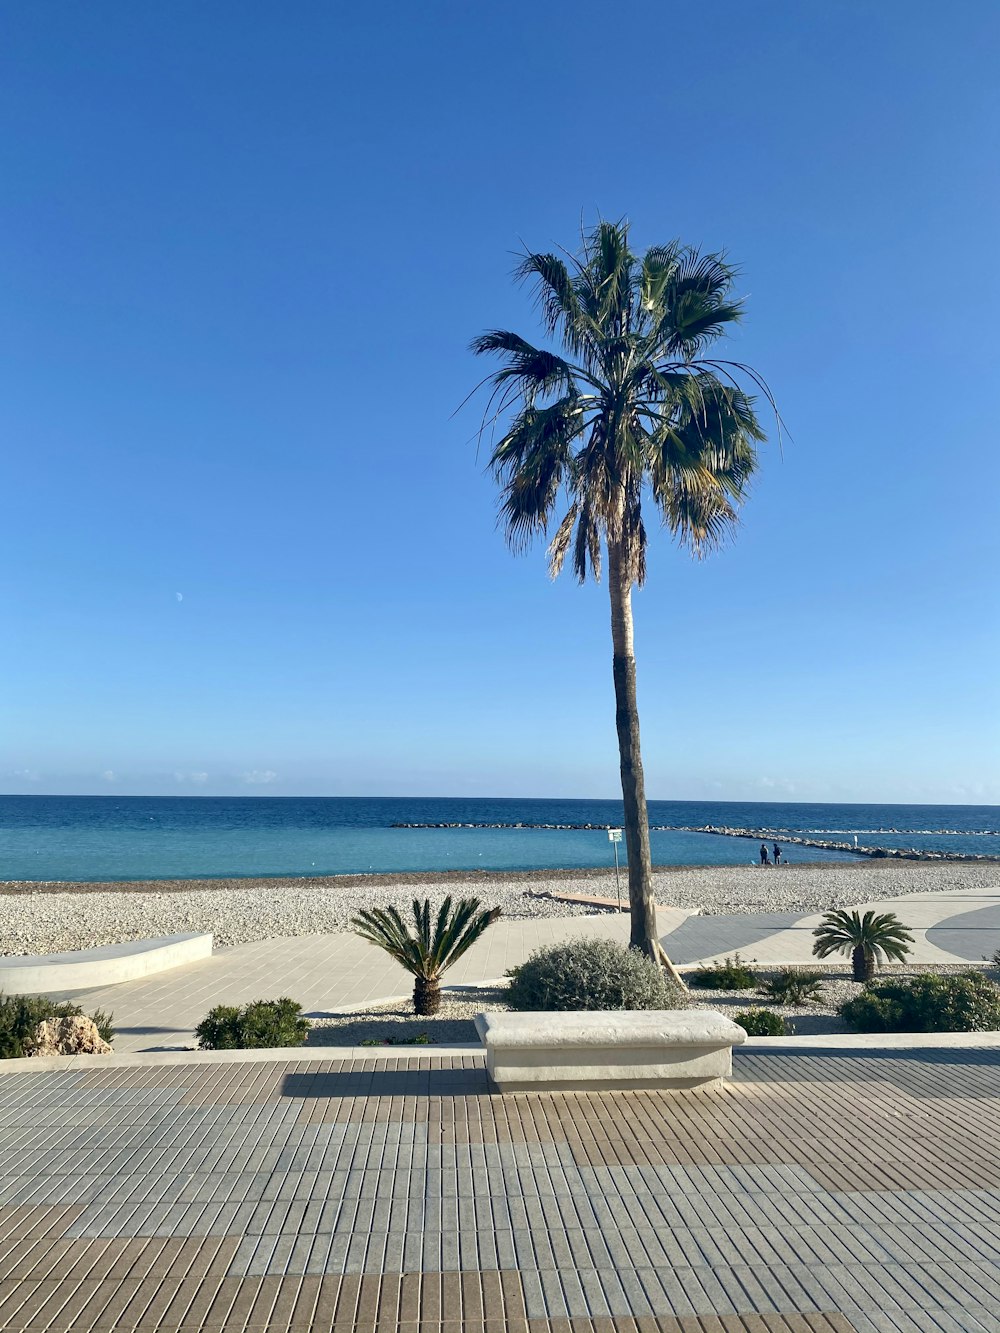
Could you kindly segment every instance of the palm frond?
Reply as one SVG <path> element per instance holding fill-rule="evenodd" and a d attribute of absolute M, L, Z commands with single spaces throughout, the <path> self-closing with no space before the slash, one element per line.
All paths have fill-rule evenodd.
<path fill-rule="evenodd" d="M 572 539 L 573 531 L 579 512 L 579 505 L 574 502 L 561 522 L 547 550 L 550 577 L 554 579 L 559 575 L 563 567 Z"/>
<path fill-rule="evenodd" d="M 412 904 L 412 927 L 407 927 L 395 906 L 362 910 L 350 921 L 355 933 L 388 953 L 417 978 L 433 982 L 464 953 L 500 915 L 500 908 L 483 909 L 478 898 L 463 899 L 454 904 L 450 895 L 443 900 L 432 922 L 430 900 L 414 900 Z"/>
<path fill-rule="evenodd" d="M 492 393 L 487 410 L 512 416 L 489 460 L 500 486 L 500 520 L 510 544 L 520 550 L 549 529 L 563 492 L 567 503 L 548 549 L 549 570 L 556 576 L 570 560 L 577 578 L 600 574 L 602 547 L 614 542 L 634 583 L 644 579 L 647 537 L 641 511 L 642 496 L 652 494 L 665 525 L 697 556 L 720 544 L 732 532 L 757 463 L 757 447 L 765 438 L 751 394 L 758 391 L 778 417 L 770 389 L 753 368 L 711 354 L 712 347 L 741 316 L 742 304 L 734 293 L 736 271 L 723 254 L 704 253 L 675 241 L 634 255 L 625 218 L 586 230 L 577 256 L 525 252 L 517 276 L 535 283 L 545 331 L 562 345 L 550 351 L 506 330 L 490 329 L 472 343 L 474 353 L 499 355 L 503 365 L 488 379 Z"/>
<path fill-rule="evenodd" d="M 565 262 L 556 255 L 549 253 L 526 253 L 515 270 L 515 277 L 519 280 L 535 279 L 536 293 L 545 327 L 550 336 L 558 334 L 575 355 L 584 348 L 589 333 L 593 332 L 593 323 L 581 305 L 577 286 Z"/>

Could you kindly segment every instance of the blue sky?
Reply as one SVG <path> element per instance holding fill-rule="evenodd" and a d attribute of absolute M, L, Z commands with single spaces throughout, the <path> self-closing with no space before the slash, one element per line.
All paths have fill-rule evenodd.
<path fill-rule="evenodd" d="M 517 246 L 572 245 L 582 217 L 629 215 L 639 247 L 674 238 L 727 251 L 742 267 L 748 314 L 732 350 L 768 376 L 793 439 L 768 448 L 737 544 L 697 565 L 658 533 L 635 615 L 648 795 L 667 798 L 1000 802 L 1000 515 L 996 396 L 1000 9 L 988 4 L 869 3 L 561 3 L 336 5 L 235 0 L 85 6 L 40 1 L 7 9 L 0 51 L 2 558 L 2 791 L 614 796 L 617 780 L 606 589 L 547 580 L 542 553 L 512 558 L 495 528 L 493 487 L 475 453 L 476 410 L 453 411 L 483 370 L 466 351 L 471 336 L 493 325 L 537 333 L 530 297 L 509 281 Z"/>

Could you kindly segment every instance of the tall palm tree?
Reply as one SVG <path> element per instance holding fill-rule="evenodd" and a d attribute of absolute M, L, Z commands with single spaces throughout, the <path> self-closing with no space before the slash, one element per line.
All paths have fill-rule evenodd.
<path fill-rule="evenodd" d="M 877 914 L 870 910 L 862 917 L 858 911 L 837 910 L 827 913 L 813 933 L 815 938 L 813 954 L 822 959 L 839 952 L 851 956 L 854 981 L 869 982 L 874 975 L 876 965 L 884 959 L 904 962 L 914 938 L 894 913 Z"/>
<path fill-rule="evenodd" d="M 350 922 L 356 934 L 385 950 L 415 977 L 413 996 L 414 1012 L 419 1016 L 432 1016 L 439 1011 L 441 976 L 483 933 L 500 915 L 500 908 L 481 910 L 480 900 L 473 898 L 459 900 L 452 912 L 452 898 L 448 895 L 441 905 L 432 926 L 430 902 L 414 900 L 412 906 L 414 929 L 412 934 L 395 907 L 363 910 Z"/>
<path fill-rule="evenodd" d="M 535 283 L 546 334 L 562 344 L 558 351 L 534 345 L 512 331 L 492 330 L 473 340 L 474 353 L 500 355 L 504 365 L 486 380 L 494 387 L 483 423 L 511 414 L 489 459 L 501 490 L 500 514 L 510 546 L 519 551 L 550 530 L 561 493 L 567 501 L 548 548 L 551 575 L 558 576 L 568 556 L 580 583 L 590 572 L 599 580 L 605 554 L 610 595 L 614 685 L 629 878 L 632 946 L 671 966 L 658 942 L 638 715 L 631 592 L 645 580 L 647 535 L 642 503 L 655 510 L 679 544 L 700 557 L 731 533 L 756 462 L 756 444 L 766 439 L 744 383 L 760 388 L 773 408 L 767 385 L 750 367 L 712 354 L 712 346 L 741 315 L 741 301 L 734 296 L 735 271 L 720 254 L 704 254 L 675 242 L 633 254 L 627 221 L 600 224 L 584 236 L 578 257 L 526 252 L 516 274 Z"/>

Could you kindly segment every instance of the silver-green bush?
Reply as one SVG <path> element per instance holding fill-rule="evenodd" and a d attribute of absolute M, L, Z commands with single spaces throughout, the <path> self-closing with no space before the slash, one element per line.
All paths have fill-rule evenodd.
<path fill-rule="evenodd" d="M 658 965 L 642 953 L 611 941 L 579 940 L 535 951 L 524 963 L 510 971 L 511 982 L 507 998 L 511 1009 L 526 1011 L 625 1010 L 677 1009 L 686 1006 L 685 995 L 667 979 Z"/>

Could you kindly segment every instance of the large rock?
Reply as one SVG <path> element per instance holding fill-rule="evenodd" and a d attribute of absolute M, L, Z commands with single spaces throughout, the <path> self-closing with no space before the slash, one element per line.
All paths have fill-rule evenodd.
<path fill-rule="evenodd" d="M 26 1045 L 27 1053 L 31 1056 L 43 1056 L 89 1054 L 108 1054 L 112 1052 L 112 1046 L 102 1038 L 94 1021 L 85 1015 L 74 1017 L 52 1018 L 40 1023 Z"/>

